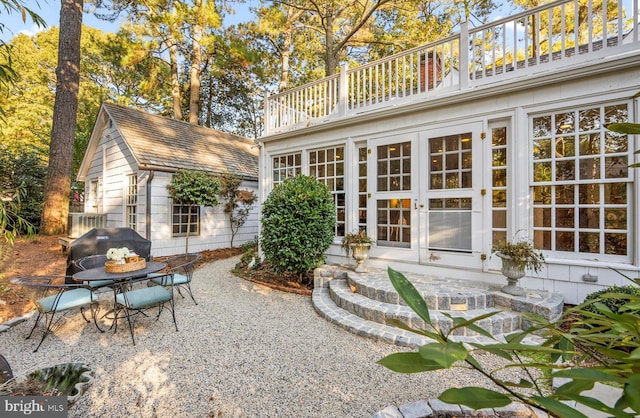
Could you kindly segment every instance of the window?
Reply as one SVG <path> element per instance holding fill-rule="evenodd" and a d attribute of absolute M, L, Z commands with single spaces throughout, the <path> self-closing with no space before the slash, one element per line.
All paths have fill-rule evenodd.
<path fill-rule="evenodd" d="M 125 193 L 125 225 L 131 229 L 136 230 L 137 220 L 137 198 L 138 192 L 137 181 L 137 177 L 136 173 L 131 175 L 127 175 L 127 183 Z"/>
<path fill-rule="evenodd" d="M 358 148 L 358 229 L 366 231 L 367 229 L 367 149 L 365 145 Z"/>
<path fill-rule="evenodd" d="M 430 181 L 430 186 L 431 190 L 444 189 L 472 188 L 472 133 L 461 134 L 438 137 L 429 139 Z"/>
<path fill-rule="evenodd" d="M 411 243 L 411 199 L 390 199 L 388 200 L 377 200 L 377 245 L 396 247 L 409 248 Z"/>
<path fill-rule="evenodd" d="M 200 217 L 200 207 L 195 205 L 190 207 L 186 205 L 180 205 L 174 204 L 172 207 L 172 236 L 174 237 L 187 236 L 187 230 L 189 230 L 189 236 L 195 236 L 199 235 Z"/>
<path fill-rule="evenodd" d="M 284 155 L 273 158 L 273 183 L 276 185 L 284 181 L 286 178 L 293 177 L 301 173 L 301 153 L 291 153 L 293 154 Z"/>
<path fill-rule="evenodd" d="M 533 186 L 534 245 L 540 249 L 584 255 L 588 254 L 629 256 L 630 234 L 629 230 L 630 210 L 632 199 L 628 140 L 627 136 L 606 130 L 604 126 L 611 123 L 628 121 L 628 109 L 626 104 L 597 106 L 569 111 L 556 112 L 532 117 Z"/>
<path fill-rule="evenodd" d="M 335 235 L 341 237 L 345 235 L 345 199 L 344 176 L 344 146 L 338 146 L 309 152 L 309 175 L 326 184 L 334 199 L 334 203 L 336 207 L 336 218 Z"/>
<path fill-rule="evenodd" d="M 98 195 L 99 197 L 98 190 L 98 180 L 93 180 L 90 182 L 89 195 L 89 200 L 90 204 L 96 211 L 97 213 L 98 209 Z"/>
<path fill-rule="evenodd" d="M 386 191 L 392 191 L 411 190 L 411 142 L 377 146 L 377 189 L 379 192 Z"/>
<path fill-rule="evenodd" d="M 500 245 L 506 243 L 507 239 L 507 127 L 496 127 L 491 130 L 492 140 L 492 241 L 493 245 Z"/>

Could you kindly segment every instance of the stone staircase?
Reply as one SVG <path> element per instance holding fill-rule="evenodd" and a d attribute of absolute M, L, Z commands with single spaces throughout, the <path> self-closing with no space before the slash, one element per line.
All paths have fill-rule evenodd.
<path fill-rule="evenodd" d="M 319 314 L 331 322 L 358 335 L 384 341 L 401 346 L 416 347 L 431 342 L 427 337 L 386 324 L 392 319 L 399 320 L 413 328 L 424 330 L 427 326 L 424 321 L 404 303 L 396 292 L 384 270 L 372 269 L 365 273 L 355 273 L 352 268 L 344 266 L 323 266 L 315 269 L 313 303 Z M 530 325 L 522 317 L 522 312 L 532 312 L 551 320 L 557 319 L 562 314 L 563 300 L 560 295 L 542 291 L 529 290 L 522 296 L 512 296 L 500 291 L 500 286 L 481 282 L 405 273 L 426 301 L 429 308 L 432 323 L 436 328 L 447 331 L 453 327 L 453 318 L 469 319 L 494 312 L 498 312 L 475 323 L 498 339 L 518 330 L 525 329 Z M 454 329 L 452 335 L 454 340 L 484 344 L 496 341 L 466 328 Z M 536 339 L 532 335 L 527 342 L 534 344 Z"/>

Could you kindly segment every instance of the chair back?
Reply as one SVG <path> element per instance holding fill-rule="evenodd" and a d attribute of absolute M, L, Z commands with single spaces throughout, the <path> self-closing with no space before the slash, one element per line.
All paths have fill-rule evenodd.
<path fill-rule="evenodd" d="M 165 261 L 172 273 L 176 273 L 185 275 L 190 279 L 197 263 L 203 258 L 200 254 L 185 254 L 171 257 Z"/>
<path fill-rule="evenodd" d="M 100 267 L 104 266 L 108 259 L 107 259 L 106 255 L 90 255 L 75 261 L 74 262 L 80 270 L 87 270 L 93 268 Z"/>

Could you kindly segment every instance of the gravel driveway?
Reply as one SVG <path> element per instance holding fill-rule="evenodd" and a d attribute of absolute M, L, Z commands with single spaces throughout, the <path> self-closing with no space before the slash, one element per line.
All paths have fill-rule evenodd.
<path fill-rule="evenodd" d="M 188 299 L 177 298 L 177 316 L 179 332 L 175 333 L 169 311 L 164 311 L 157 323 L 153 318 L 141 318 L 136 327 L 136 347 L 132 343 L 126 323 L 121 323 L 116 334 L 110 331 L 100 334 L 92 324 L 86 324 L 78 313 L 71 314 L 54 335 L 50 335 L 37 353 L 32 353 L 40 333 L 30 340 L 23 340 L 33 323 L 33 318 L 16 326 L 0 335 L 0 353 L 5 355 L 17 376 L 43 366 L 82 360 L 95 368 L 95 382 L 70 411 L 71 417 L 367 417 L 391 404 L 397 405 L 436 397 L 442 390 L 453 385 L 483 384 L 474 373 L 460 369 L 411 375 L 395 374 L 375 362 L 401 348 L 359 337 L 330 324 L 316 314 L 309 297 L 275 291 L 238 278 L 229 272 L 239 257 L 208 263 L 195 272 L 193 287 L 199 306 Z M 490 363 L 496 360 L 485 354 L 483 361 Z"/>

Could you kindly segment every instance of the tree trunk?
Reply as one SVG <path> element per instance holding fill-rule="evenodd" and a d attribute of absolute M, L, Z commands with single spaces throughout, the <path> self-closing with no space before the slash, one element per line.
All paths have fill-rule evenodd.
<path fill-rule="evenodd" d="M 62 0 L 60 19 L 59 41 L 58 52 L 58 65 L 56 71 L 56 88 L 49 156 L 48 174 L 45 183 L 44 199 L 40 233 L 48 235 L 65 233 L 67 228 L 69 205 L 69 196 L 71 189 L 71 178 L 78 104 L 78 96 L 80 73 L 80 45 L 82 20 L 83 0 Z"/>
<path fill-rule="evenodd" d="M 198 22 L 193 25 L 192 54 L 192 59 L 190 73 L 190 100 L 189 123 L 197 125 L 199 121 L 200 84 L 201 49 L 202 27 Z M 199 7 L 202 7 L 200 2 Z"/>
<path fill-rule="evenodd" d="M 179 77 L 179 66 L 177 57 L 178 53 L 175 40 L 172 37 L 170 40 L 169 51 L 171 78 L 172 110 L 173 118 L 177 120 L 182 120 L 183 118 L 181 106 L 181 95 Z"/>
<path fill-rule="evenodd" d="M 325 65 L 326 65 L 325 70 L 327 77 L 335 74 L 337 66 L 336 51 L 334 51 L 334 41 L 335 35 L 333 29 L 333 17 L 329 15 L 326 19 L 325 36 L 325 60 L 326 58 Z"/>

